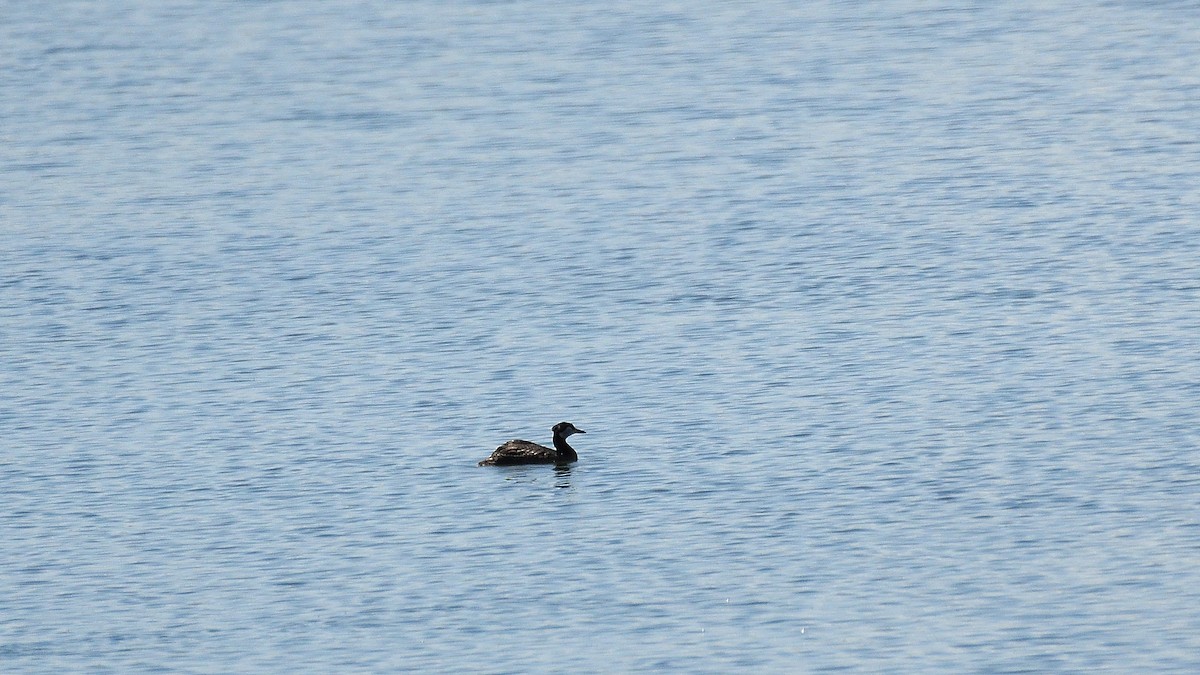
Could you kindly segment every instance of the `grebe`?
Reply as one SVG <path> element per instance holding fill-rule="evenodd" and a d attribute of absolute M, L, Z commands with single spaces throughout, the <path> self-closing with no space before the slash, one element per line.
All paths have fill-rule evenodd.
<path fill-rule="evenodd" d="M 569 422 L 562 422 L 552 427 L 554 448 L 550 448 L 524 440 L 511 440 L 498 447 L 491 456 L 479 462 L 478 466 L 494 466 L 547 463 L 562 464 L 576 461 L 578 457 L 573 448 L 566 443 L 566 438 L 576 433 L 586 433 Z"/>

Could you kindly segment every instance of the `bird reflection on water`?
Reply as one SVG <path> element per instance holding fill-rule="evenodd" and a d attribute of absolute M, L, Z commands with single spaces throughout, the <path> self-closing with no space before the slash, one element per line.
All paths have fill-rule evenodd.
<path fill-rule="evenodd" d="M 542 482 L 547 475 L 541 471 L 534 471 L 526 470 L 526 467 L 518 467 L 503 479 L 515 483 L 532 484 Z M 572 470 L 571 465 L 562 464 L 553 467 L 554 489 L 574 489 L 571 478 Z"/>

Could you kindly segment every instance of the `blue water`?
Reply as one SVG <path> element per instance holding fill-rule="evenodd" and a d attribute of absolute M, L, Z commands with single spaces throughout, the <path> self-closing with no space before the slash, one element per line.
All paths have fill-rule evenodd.
<path fill-rule="evenodd" d="M 1200 10 L 1186 2 L 831 3 L 273 2 L 129 2 L 0 3 L 0 671 L 17 673 L 550 672 L 1195 672 L 1200 669 L 1200 221 Z M 550 425 L 565 419 L 588 431 L 572 440 L 582 459 L 570 467 L 476 468 L 497 444 L 516 436 L 548 444 Z"/>

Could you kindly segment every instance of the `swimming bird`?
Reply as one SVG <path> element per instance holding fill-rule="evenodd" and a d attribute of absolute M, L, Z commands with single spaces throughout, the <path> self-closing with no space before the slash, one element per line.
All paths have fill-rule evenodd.
<path fill-rule="evenodd" d="M 566 443 L 566 438 L 577 433 L 587 433 L 568 422 L 561 422 L 552 427 L 554 448 L 550 448 L 524 440 L 511 440 L 501 445 L 487 458 L 479 462 L 478 466 L 494 466 L 551 463 L 562 464 L 576 461 L 578 457 L 574 449 Z"/>

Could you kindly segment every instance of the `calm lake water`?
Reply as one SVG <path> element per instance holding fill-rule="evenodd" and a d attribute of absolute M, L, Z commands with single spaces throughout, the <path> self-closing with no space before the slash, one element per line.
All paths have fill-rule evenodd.
<path fill-rule="evenodd" d="M 1196 672 L 1200 667 L 1200 11 L 1192 2 L 488 2 L 129 2 L 0 3 L 0 670 L 11 673 L 566 672 Z M 476 468 L 497 444 L 516 436 L 548 444 L 551 425 L 566 419 L 588 432 L 572 439 L 582 459 L 569 467 Z"/>

